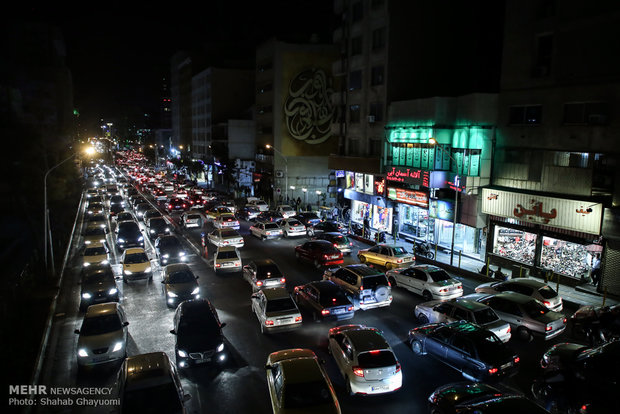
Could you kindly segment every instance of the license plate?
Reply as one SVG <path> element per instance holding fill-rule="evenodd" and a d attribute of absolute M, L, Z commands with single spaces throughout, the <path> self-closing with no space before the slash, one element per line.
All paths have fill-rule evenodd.
<path fill-rule="evenodd" d="M 332 259 L 338 259 L 339 256 L 337 255 L 333 255 L 329 257 Z"/>
<path fill-rule="evenodd" d="M 277 323 L 280 325 L 289 324 L 291 323 L 293 319 L 291 318 L 284 318 L 286 319 L 281 319 L 277 320 Z"/>
<path fill-rule="evenodd" d="M 513 365 L 511 364 L 513 363 L 509 363 L 502 365 L 500 368 L 503 370 L 508 368 Z"/>
<path fill-rule="evenodd" d="M 233 263 L 223 263 L 224 268 L 225 267 L 229 267 L 233 265 Z"/>
<path fill-rule="evenodd" d="M 332 312 L 334 314 L 340 314 L 344 313 L 344 309 L 342 308 L 336 308 L 338 309 L 333 309 Z"/>
<path fill-rule="evenodd" d="M 390 388 L 387 386 L 374 386 L 370 388 L 374 391 L 386 391 Z"/>
<path fill-rule="evenodd" d="M 206 358 L 204 359 L 199 359 L 195 360 L 195 363 L 199 364 L 204 363 L 206 363 L 211 361 L 211 358 Z"/>
<path fill-rule="evenodd" d="M 97 357 L 93 358 L 93 361 L 96 362 L 101 362 L 105 361 L 109 359 L 107 356 L 102 356 L 104 357 Z"/>

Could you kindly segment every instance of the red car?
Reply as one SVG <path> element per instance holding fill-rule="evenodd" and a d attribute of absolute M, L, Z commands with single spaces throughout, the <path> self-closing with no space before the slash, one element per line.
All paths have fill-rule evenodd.
<path fill-rule="evenodd" d="M 330 242 L 326 240 L 311 240 L 295 247 L 295 254 L 298 259 L 312 262 L 316 268 L 320 268 L 323 266 L 338 265 L 343 263 L 343 253 Z"/>

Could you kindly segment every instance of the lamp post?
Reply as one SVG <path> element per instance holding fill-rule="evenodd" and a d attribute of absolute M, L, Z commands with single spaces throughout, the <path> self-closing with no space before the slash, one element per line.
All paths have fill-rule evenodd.
<path fill-rule="evenodd" d="M 288 161 L 286 157 L 278 150 L 276 148 L 269 144 L 268 143 L 265 147 L 268 149 L 272 149 L 277 153 L 284 159 L 285 163 L 285 179 L 284 194 L 286 197 L 286 192 L 288 188 Z"/>
<path fill-rule="evenodd" d="M 454 254 L 455 234 L 457 221 L 458 205 L 458 187 L 455 186 L 455 197 L 454 204 L 453 221 L 453 225 L 451 241 L 451 245 L 450 264 L 452 267 L 454 259 Z M 435 145 L 443 152 L 447 154 L 452 161 L 456 164 L 457 163 L 453 156 L 448 152 L 437 142 L 435 138 L 430 138 L 429 141 L 430 144 Z"/>

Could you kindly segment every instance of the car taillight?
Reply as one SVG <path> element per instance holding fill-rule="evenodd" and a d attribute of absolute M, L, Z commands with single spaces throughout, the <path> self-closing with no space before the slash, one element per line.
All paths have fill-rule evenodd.
<path fill-rule="evenodd" d="M 295 318 L 295 322 L 301 322 L 302 320 L 302 316 L 298 316 Z"/>
<path fill-rule="evenodd" d="M 326 315 L 330 314 L 330 310 L 328 309 L 323 309 L 321 312 L 322 315 Z"/>
<path fill-rule="evenodd" d="M 285 283 L 286 281 L 286 279 L 285 278 L 281 278 L 280 281 L 281 283 Z"/>
<path fill-rule="evenodd" d="M 510 333 L 511 332 L 511 328 L 512 327 L 508 326 L 507 331 L 507 333 Z"/>
<path fill-rule="evenodd" d="M 260 287 L 261 286 L 263 285 L 263 282 L 259 280 L 259 281 L 256 282 L 256 285 Z"/>
<path fill-rule="evenodd" d="M 221 268 L 221 264 L 220 263 L 216 263 L 216 265 L 215 266 L 219 268 L 220 266 Z"/>
<path fill-rule="evenodd" d="M 567 322 L 567 318 L 563 318 L 563 323 L 566 324 Z"/>
<path fill-rule="evenodd" d="M 388 279 L 388 286 L 391 287 L 391 284 Z"/>
<path fill-rule="evenodd" d="M 544 301 L 544 305 L 548 307 L 552 305 L 551 304 L 549 301 Z"/>
<path fill-rule="evenodd" d="M 498 369 L 496 368 L 491 368 L 487 371 L 490 372 L 488 373 L 492 375 L 497 373 L 498 371 Z"/>
<path fill-rule="evenodd" d="M 516 357 L 515 356 L 514 361 L 515 364 L 520 362 L 520 357 Z"/>
<path fill-rule="evenodd" d="M 354 307 L 353 306 L 349 306 L 347 309 L 349 310 L 347 311 L 353 311 L 354 309 Z"/>
<path fill-rule="evenodd" d="M 447 288 L 443 288 L 439 290 L 440 293 L 444 293 L 448 292 L 448 289 Z"/>
<path fill-rule="evenodd" d="M 225 245 L 230 243 L 228 241 L 224 241 L 223 244 L 225 244 Z"/>
<path fill-rule="evenodd" d="M 359 367 L 353 367 L 352 370 L 353 370 L 353 374 L 359 377 L 364 377 L 364 372 L 363 368 Z"/>
<path fill-rule="evenodd" d="M 364 290 L 363 284 L 362 286 L 360 286 L 359 290 L 362 291 Z"/>
<path fill-rule="evenodd" d="M 401 263 L 404 261 L 402 259 L 398 259 L 397 262 L 397 263 Z"/>
<path fill-rule="evenodd" d="M 351 245 L 349 246 L 353 246 L 353 243 L 352 242 L 348 243 Z"/>
<path fill-rule="evenodd" d="M 184 207 L 186 207 L 186 204 L 181 205 Z"/>
<path fill-rule="evenodd" d="M 551 325 L 547 325 L 546 327 L 546 331 L 551 331 L 553 329 Z"/>
<path fill-rule="evenodd" d="M 265 320 L 265 325 L 268 326 L 272 326 L 274 325 L 274 321 L 272 320 Z"/>
<path fill-rule="evenodd" d="M 396 366 L 395 373 L 397 373 L 401 371 L 401 367 L 400 363 L 397 362 Z"/>
<path fill-rule="evenodd" d="M 462 285 L 460 285 L 456 288 L 459 289 L 463 289 Z"/>
<path fill-rule="evenodd" d="M 328 255 L 326 254 L 324 254 L 323 257 L 324 260 L 327 260 L 328 259 Z"/>
<path fill-rule="evenodd" d="M 173 207 L 172 204 L 169 204 L 168 207 L 169 208 L 171 209 Z"/>
<path fill-rule="evenodd" d="M 335 246 L 333 247 L 338 247 L 338 244 L 336 243 L 332 244 Z"/>
<path fill-rule="evenodd" d="M 236 266 L 240 266 L 242 264 L 239 262 L 234 262 L 235 267 Z"/>

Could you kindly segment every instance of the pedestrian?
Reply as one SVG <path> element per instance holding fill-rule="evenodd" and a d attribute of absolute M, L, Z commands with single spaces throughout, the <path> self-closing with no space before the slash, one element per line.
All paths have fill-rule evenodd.
<path fill-rule="evenodd" d="M 296 203 L 296 209 L 299 211 L 301 208 L 301 204 L 302 202 L 300 197 L 298 197 Z"/>
<path fill-rule="evenodd" d="M 601 271 L 600 266 L 600 256 L 597 252 L 593 257 L 592 262 L 592 270 L 591 272 L 592 282 L 594 286 L 598 286 L 600 282 Z"/>
<path fill-rule="evenodd" d="M 368 234 L 370 229 L 369 218 L 368 220 L 368 215 L 365 215 L 364 218 L 363 222 L 364 230 L 363 237 L 369 237 L 367 236 Z"/>

